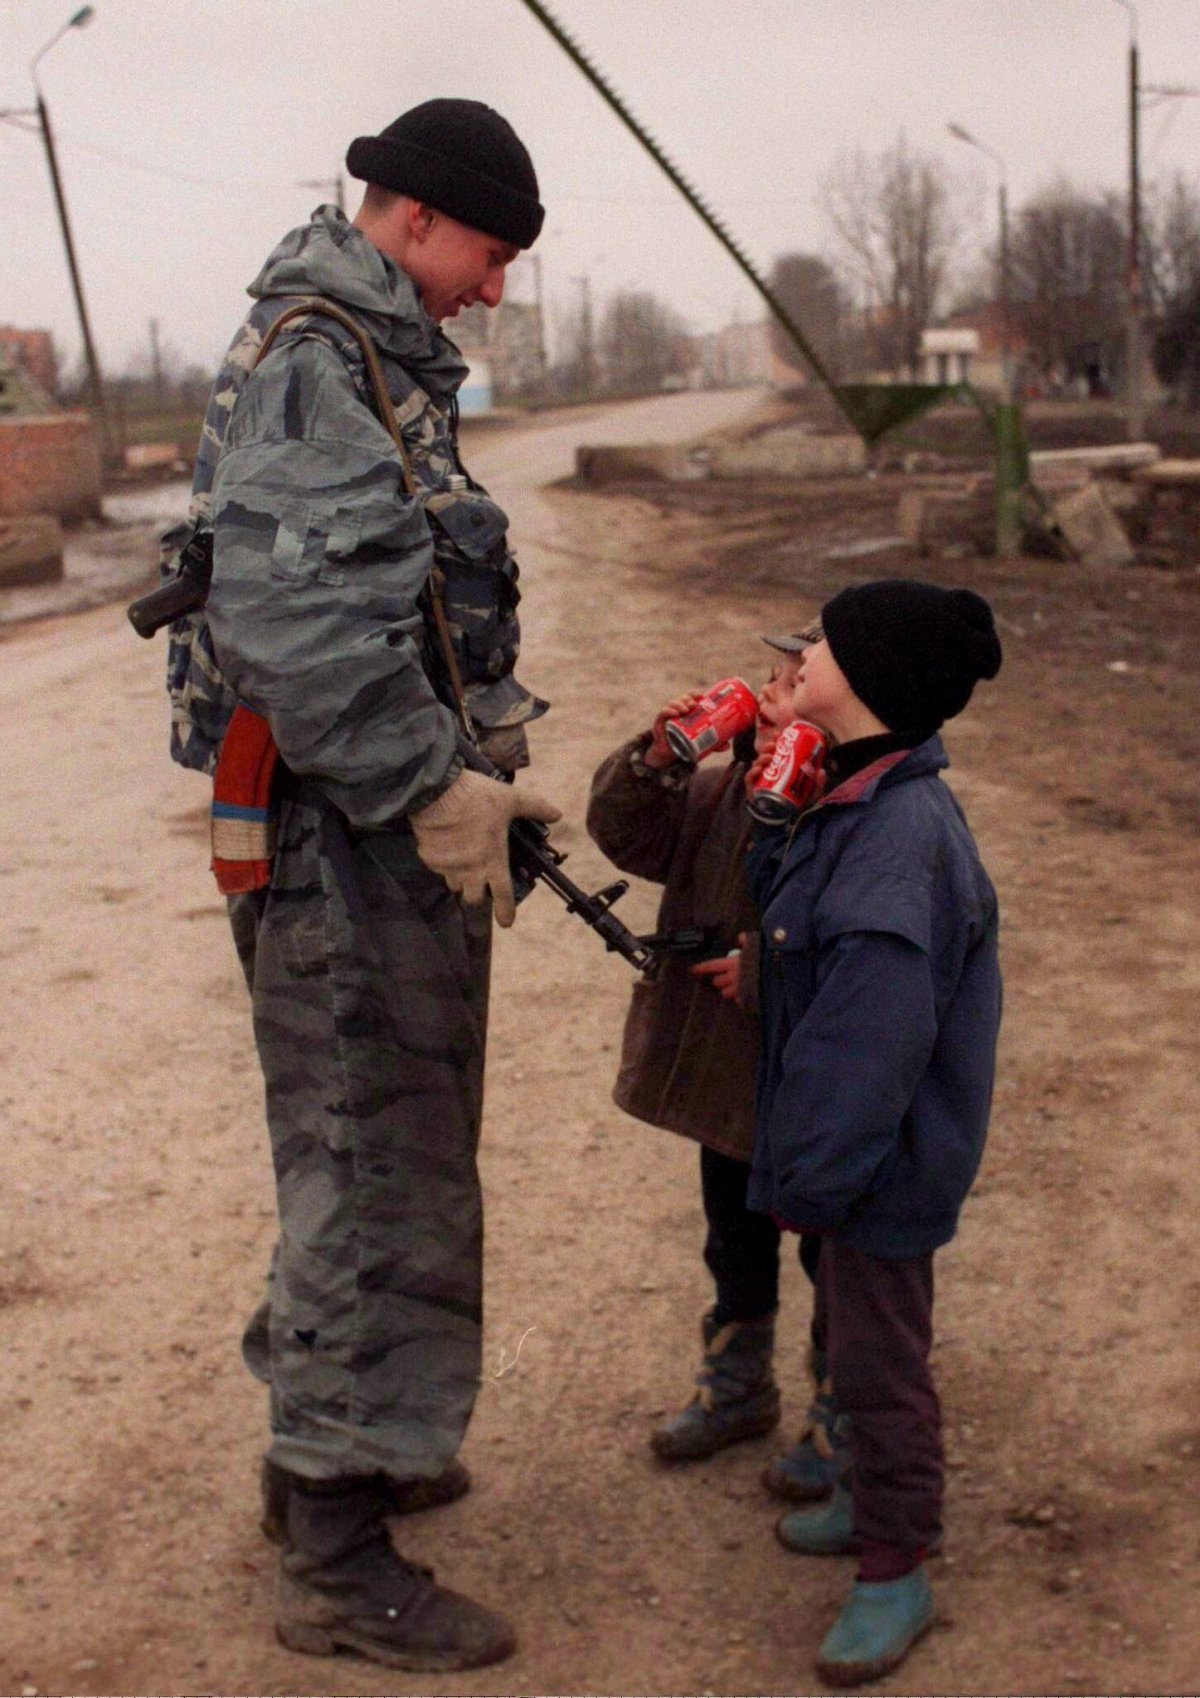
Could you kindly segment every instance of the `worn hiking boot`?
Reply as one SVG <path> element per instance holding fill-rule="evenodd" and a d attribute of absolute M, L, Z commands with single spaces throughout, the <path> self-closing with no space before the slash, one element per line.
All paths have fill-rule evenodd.
<path fill-rule="evenodd" d="M 827 1497 L 846 1476 L 850 1463 L 848 1417 L 838 1411 L 831 1380 L 827 1377 L 820 1382 L 807 1414 L 805 1428 L 791 1450 L 771 1461 L 763 1472 L 762 1483 L 771 1494 L 785 1501 L 797 1503 L 816 1502 Z"/>
<path fill-rule="evenodd" d="M 767 1433 L 776 1427 L 780 1418 L 780 1395 L 772 1374 L 774 1313 L 751 1321 L 717 1324 L 712 1310 L 702 1320 L 704 1356 L 692 1402 L 657 1428 L 650 1438 L 651 1449 L 664 1461 L 701 1460 L 729 1445 Z"/>
<path fill-rule="evenodd" d="M 386 1508 L 377 1478 L 370 1476 L 314 1481 L 289 1476 L 286 1535 L 280 1563 L 275 1630 L 282 1645 L 294 1651 L 325 1656 L 346 1650 L 389 1667 L 426 1672 L 453 1671 L 490 1664 L 510 1655 L 517 1645 L 515 1631 L 506 1620 L 471 1599 L 437 1585 L 431 1570 L 406 1562 L 393 1549 L 384 1522 Z"/>
<path fill-rule="evenodd" d="M 853 1687 L 878 1678 L 898 1666 L 914 1643 L 932 1626 L 934 1618 L 933 1590 L 923 1567 L 888 1582 L 854 1582 L 849 1600 L 821 1646 L 816 1665 L 819 1675 L 830 1684 Z"/>
<path fill-rule="evenodd" d="M 466 1466 L 456 1459 L 438 1476 L 401 1479 L 381 1474 L 378 1478 L 383 1496 L 385 1516 L 402 1516 L 446 1505 L 465 1495 L 471 1487 L 471 1478 Z M 288 1493 L 292 1477 L 287 1471 L 263 1457 L 260 1476 L 262 1507 L 261 1531 L 271 1543 L 282 1544 L 285 1538 Z"/>

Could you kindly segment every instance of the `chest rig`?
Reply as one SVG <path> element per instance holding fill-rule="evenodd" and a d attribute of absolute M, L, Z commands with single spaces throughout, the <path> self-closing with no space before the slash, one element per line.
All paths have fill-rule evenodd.
<path fill-rule="evenodd" d="M 324 341 L 342 357 L 361 400 L 377 415 L 397 447 L 406 493 L 422 504 L 431 534 L 434 564 L 423 598 L 426 630 L 423 658 L 427 675 L 443 704 L 459 715 L 465 702 L 468 728 L 506 766 L 526 765 L 523 724 L 545 711 L 546 705 L 519 685 L 512 673 L 519 650 L 517 563 L 507 545 L 507 515 L 465 472 L 458 455 L 453 411 L 439 408 L 397 360 L 380 355 L 368 334 L 344 308 L 319 296 L 285 302 L 276 299 L 256 305 L 228 355 L 206 415 L 188 520 L 164 536 L 160 568 L 169 576 L 189 542 L 211 528 L 211 491 L 230 416 L 246 378 L 283 332 Z M 167 684 L 172 704 L 171 755 L 182 765 L 212 774 L 237 700 L 220 671 L 206 617 L 201 610 L 176 621 L 170 629 Z"/>

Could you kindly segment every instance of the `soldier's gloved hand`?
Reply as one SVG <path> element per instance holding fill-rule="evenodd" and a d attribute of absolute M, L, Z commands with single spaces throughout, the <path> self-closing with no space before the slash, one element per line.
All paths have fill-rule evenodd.
<path fill-rule="evenodd" d="M 549 824 L 561 819 L 561 811 L 542 797 L 465 768 L 447 790 L 422 810 L 409 815 L 421 860 L 469 903 L 481 903 L 490 889 L 496 922 L 503 927 L 512 926 L 516 913 L 509 862 L 508 827 L 514 818 L 529 818 Z"/>

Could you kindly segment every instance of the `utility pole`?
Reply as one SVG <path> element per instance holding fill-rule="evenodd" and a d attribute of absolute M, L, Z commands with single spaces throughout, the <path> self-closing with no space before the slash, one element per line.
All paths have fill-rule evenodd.
<path fill-rule="evenodd" d="M 151 357 L 152 389 L 156 405 L 161 406 L 163 399 L 163 373 L 159 333 L 159 321 L 152 317 L 149 321 L 149 334 Z"/>
<path fill-rule="evenodd" d="M 534 275 L 536 322 L 537 352 L 539 372 L 538 382 L 541 388 L 545 387 L 547 365 L 542 263 L 541 256 L 535 253 L 530 256 Z"/>
<path fill-rule="evenodd" d="M 99 363 L 89 321 L 81 276 L 77 260 L 48 108 L 39 84 L 37 70 L 39 62 L 68 30 L 83 27 L 96 15 L 91 4 L 78 9 L 34 57 L 29 65 L 36 98 L 36 108 L 31 112 L 11 110 L 0 113 L 0 118 L 19 121 L 23 118 L 33 118 L 44 145 L 81 332 L 91 400 L 99 427 L 103 463 L 107 467 L 115 464 L 115 452 Z"/>
<path fill-rule="evenodd" d="M 579 328 L 574 352 L 578 372 L 577 381 L 580 392 L 588 396 L 593 392 L 596 382 L 596 368 L 590 282 L 590 277 L 585 274 L 571 278 L 580 288 Z"/>
<path fill-rule="evenodd" d="M 1142 392 L 1142 353 L 1140 233 L 1139 102 L 1139 58 L 1135 15 L 1131 10 L 1132 30 L 1129 49 L 1129 235 L 1126 340 L 1126 389 L 1127 435 L 1130 441 L 1140 440 L 1144 434 L 1145 416 Z"/>
<path fill-rule="evenodd" d="M 340 170 L 334 177 L 326 179 L 312 179 L 298 180 L 296 186 L 325 192 L 332 191 L 334 203 L 340 212 L 345 212 L 344 179 Z"/>
<path fill-rule="evenodd" d="M 996 552 L 1001 559 L 1018 557 L 1022 547 L 1024 491 L 1027 477 L 1025 442 L 1019 407 L 1014 398 L 1010 302 L 1010 274 L 1007 169 L 1004 158 L 963 126 L 952 122 L 946 126 L 951 136 L 985 154 L 999 169 L 998 213 L 999 219 L 999 284 L 998 293 L 1001 345 L 1001 399 L 991 412 L 994 443 L 996 514 Z"/>
<path fill-rule="evenodd" d="M 36 109 L 46 153 L 68 266 L 79 318 L 93 404 L 99 417 L 103 448 L 106 462 L 111 460 L 110 433 L 100 368 L 89 320 L 56 153 L 48 109 L 39 90 Z"/>
<path fill-rule="evenodd" d="M 1011 297 L 1007 171 L 1005 158 L 960 124 L 952 122 L 946 126 L 951 136 L 985 154 L 998 168 L 999 275 L 998 284 L 998 299 L 1000 322 L 1002 387 L 1002 401 L 1007 404 L 1014 400 L 1011 324 Z"/>

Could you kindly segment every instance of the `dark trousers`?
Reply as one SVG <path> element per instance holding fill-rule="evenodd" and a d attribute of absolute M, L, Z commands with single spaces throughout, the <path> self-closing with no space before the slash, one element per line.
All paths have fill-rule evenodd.
<path fill-rule="evenodd" d="M 929 1368 L 934 1280 L 932 1253 L 908 1260 L 876 1259 L 828 1235 L 822 1243 L 818 1276 L 828 1317 L 828 1359 L 839 1410 L 849 1417 L 855 1531 L 862 1547 L 861 1576 L 881 1580 L 905 1571 L 940 1536 L 944 1469 L 939 1402 Z"/>
<path fill-rule="evenodd" d="M 746 1192 L 751 1170 L 749 1162 L 737 1160 L 702 1145 L 700 1153 L 701 1183 L 707 1227 L 704 1258 L 716 1286 L 716 1316 L 719 1324 L 757 1319 L 778 1308 L 780 1231 L 770 1216 L 746 1208 Z M 801 1234 L 800 1261 L 815 1286 L 821 1240 L 813 1234 Z M 820 1298 L 814 1306 L 813 1335 L 814 1357 L 818 1357 L 825 1351 Z M 818 1378 L 823 1376 L 818 1362 Z"/>

